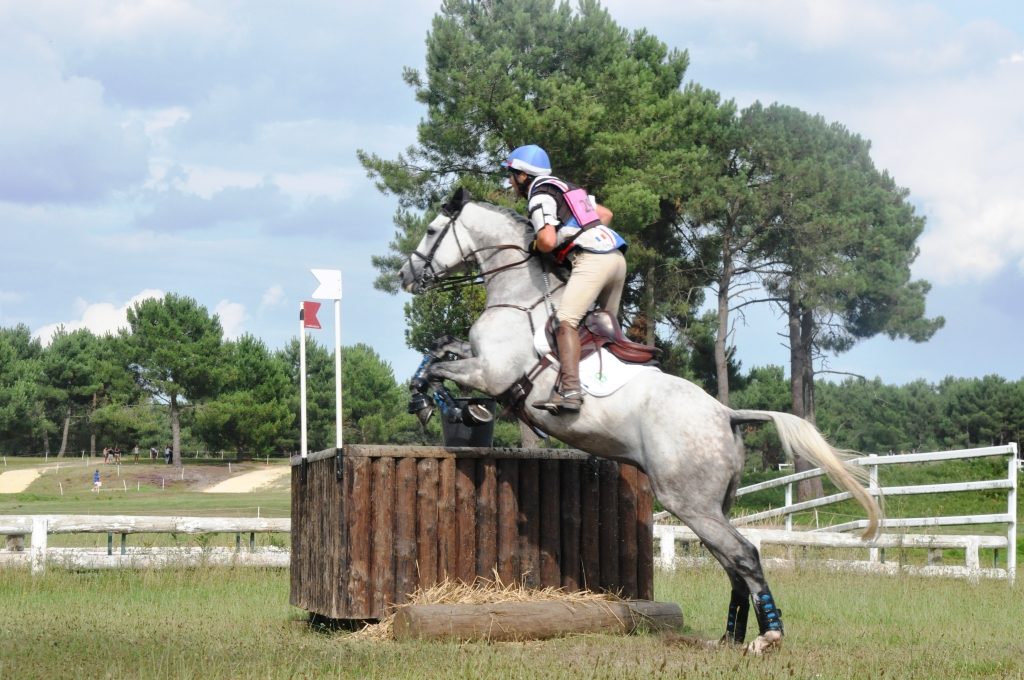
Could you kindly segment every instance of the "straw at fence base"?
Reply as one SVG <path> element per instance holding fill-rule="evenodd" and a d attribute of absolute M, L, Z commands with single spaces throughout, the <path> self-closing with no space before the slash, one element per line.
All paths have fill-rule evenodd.
<path fill-rule="evenodd" d="M 520 583 L 504 583 L 495 571 L 494 581 L 480 578 L 471 584 L 456 580 L 446 580 L 428 588 L 417 590 L 411 594 L 409 602 L 400 606 L 432 604 L 495 604 L 499 603 L 555 601 L 569 603 L 602 602 L 621 602 L 622 598 L 610 593 L 598 593 L 590 591 L 577 591 L 573 592 L 551 587 L 540 589 L 529 588 Z M 352 634 L 355 639 L 382 641 L 394 639 L 393 625 L 395 616 L 394 611 L 378 623 L 367 626 Z"/>

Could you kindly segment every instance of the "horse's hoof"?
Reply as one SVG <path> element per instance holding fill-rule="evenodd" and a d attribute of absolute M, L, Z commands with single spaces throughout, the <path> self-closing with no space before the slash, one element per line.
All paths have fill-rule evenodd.
<path fill-rule="evenodd" d="M 773 652 L 780 648 L 782 643 L 782 632 L 770 630 L 764 633 L 748 644 L 744 653 L 758 656 Z"/>

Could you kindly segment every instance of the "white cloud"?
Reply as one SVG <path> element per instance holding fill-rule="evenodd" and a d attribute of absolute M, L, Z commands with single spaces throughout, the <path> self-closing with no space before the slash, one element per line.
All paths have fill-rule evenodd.
<path fill-rule="evenodd" d="M 84 328 L 99 336 L 115 333 L 120 329 L 128 328 L 127 310 L 138 302 L 147 299 L 164 297 L 164 292 L 156 289 L 146 289 L 135 295 L 123 304 L 105 302 L 91 303 L 82 299 L 76 300 L 75 307 L 78 318 L 46 325 L 36 330 L 33 335 L 39 338 L 43 346 L 48 346 L 52 340 L 53 334 L 62 326 L 69 332 Z"/>
<path fill-rule="evenodd" d="M 244 325 L 247 318 L 245 307 L 243 304 L 231 302 L 227 300 L 221 300 L 215 307 L 214 311 L 219 317 L 223 330 L 224 339 L 235 339 L 244 333 Z"/>
<path fill-rule="evenodd" d="M 113 190 L 129 186 L 144 179 L 147 171 L 147 142 L 141 126 L 130 125 L 123 113 L 104 102 L 104 86 L 94 79 L 65 74 L 63 60 L 41 36 L 0 29 L 0 90 L 8 94 L 0 111 L 0 200 L 31 203 L 47 203 L 57 201 L 85 201 L 103 197 Z"/>
<path fill-rule="evenodd" d="M 1024 67 L 994 64 L 988 70 L 965 77 L 949 77 L 920 84 L 907 83 L 873 92 L 868 105 L 845 101 L 845 121 L 873 141 L 873 155 L 878 165 L 891 171 L 899 184 L 911 190 L 911 199 L 920 205 L 929 222 L 920 243 L 921 254 L 915 271 L 937 283 L 988 279 L 1024 257 L 1024 201 L 1019 190 L 1024 182 L 1024 169 L 1019 160 L 1024 154 L 1024 135 L 1016 134 L 1024 117 Z"/>
<path fill-rule="evenodd" d="M 609 0 L 605 4 L 617 20 L 658 27 L 656 35 L 674 47 L 690 49 L 693 73 L 716 75 L 735 89 L 721 92 L 744 106 L 757 99 L 793 105 L 840 123 L 871 141 L 875 164 L 891 173 L 928 220 L 914 274 L 938 283 L 987 280 L 1024 261 L 1024 206 L 1019 188 L 1024 184 L 1024 127 L 1024 52 L 1020 48 L 1022 36 L 1009 25 L 986 17 L 993 11 L 982 7 L 967 20 L 940 2 L 892 3 L 879 0 L 794 1 L 698 0 L 676 3 L 641 0 Z"/>
<path fill-rule="evenodd" d="M 265 309 L 275 307 L 283 303 L 285 299 L 284 290 L 282 286 L 277 283 L 269 288 L 264 292 L 261 300 L 260 309 Z"/>

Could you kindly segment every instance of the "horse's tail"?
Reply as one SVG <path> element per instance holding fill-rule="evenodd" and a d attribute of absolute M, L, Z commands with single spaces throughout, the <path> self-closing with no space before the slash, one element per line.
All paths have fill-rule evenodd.
<path fill-rule="evenodd" d="M 732 410 L 731 421 L 734 425 L 751 422 L 773 422 L 778 432 L 784 450 L 790 461 L 797 454 L 823 469 L 837 486 L 849 492 L 868 513 L 868 525 L 862 535 L 862 539 L 869 539 L 877 534 L 882 513 L 880 506 L 864 486 L 869 480 L 867 471 L 860 466 L 847 462 L 856 457 L 855 452 L 836 449 L 828 443 L 814 425 L 799 417 L 783 412 L 752 410 Z"/>

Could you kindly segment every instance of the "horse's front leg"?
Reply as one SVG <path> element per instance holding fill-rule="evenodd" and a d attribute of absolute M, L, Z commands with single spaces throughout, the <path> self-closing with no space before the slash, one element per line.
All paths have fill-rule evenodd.
<path fill-rule="evenodd" d="M 467 357 L 469 358 L 435 362 L 428 368 L 428 376 L 431 381 L 450 380 L 463 387 L 473 389 L 485 393 L 490 393 L 487 368 L 486 362 L 479 357 Z"/>
<path fill-rule="evenodd" d="M 453 355 L 459 359 L 464 359 L 472 357 L 473 353 L 471 345 L 468 341 L 460 340 L 450 335 L 445 335 L 439 337 L 432 342 L 429 353 L 436 359 L 441 360 L 449 355 Z"/>

